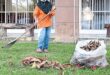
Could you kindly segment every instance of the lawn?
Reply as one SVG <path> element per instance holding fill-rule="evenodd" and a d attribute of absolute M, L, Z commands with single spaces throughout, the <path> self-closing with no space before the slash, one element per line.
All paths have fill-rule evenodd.
<path fill-rule="evenodd" d="M 49 60 L 56 60 L 60 62 L 61 63 L 69 63 L 71 57 L 73 53 L 75 46 L 75 44 L 70 43 L 72 44 L 67 43 L 69 44 L 63 43 L 51 43 L 49 47 L 49 53 L 37 53 L 35 52 L 36 44 L 37 43 L 32 42 L 28 42 L 26 43 L 18 43 L 13 46 L 12 47 L 8 49 L 4 49 L 0 48 L 0 75 L 59 75 L 59 71 L 55 69 L 52 68 L 48 69 L 33 69 L 30 67 L 29 66 L 25 67 L 21 64 L 21 60 L 27 56 L 45 57 L 44 56 L 46 55 L 47 56 Z M 110 66 L 109 66 L 105 68 L 98 68 L 97 70 L 93 71 L 89 69 L 79 69 L 75 67 L 69 69 L 65 69 L 64 71 L 64 75 L 110 75 Z M 107 54 L 107 58 L 110 64 L 109 57 L 110 59 L 110 47 L 108 44 L 107 48 L 108 52 Z"/>

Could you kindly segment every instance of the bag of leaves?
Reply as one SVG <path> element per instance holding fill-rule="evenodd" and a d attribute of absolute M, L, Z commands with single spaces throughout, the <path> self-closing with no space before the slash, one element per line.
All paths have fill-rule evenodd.
<path fill-rule="evenodd" d="M 83 65 L 88 67 L 93 66 L 95 66 L 104 67 L 108 65 L 106 58 L 106 52 L 107 54 L 106 46 L 104 42 L 105 41 L 93 40 L 82 40 L 84 41 L 79 41 L 76 46 L 75 51 L 70 61 L 71 64 L 83 64 Z"/>

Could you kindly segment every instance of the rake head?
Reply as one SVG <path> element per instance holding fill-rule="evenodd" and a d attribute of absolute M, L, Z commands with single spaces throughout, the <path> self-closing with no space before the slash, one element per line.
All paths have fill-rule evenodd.
<path fill-rule="evenodd" d="M 10 42 L 4 46 L 1 47 L 3 48 L 9 48 L 17 42 L 17 39 L 14 40 Z"/>

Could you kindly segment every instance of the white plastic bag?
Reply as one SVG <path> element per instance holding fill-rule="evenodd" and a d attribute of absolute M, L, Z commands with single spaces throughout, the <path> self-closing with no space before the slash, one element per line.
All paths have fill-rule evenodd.
<path fill-rule="evenodd" d="M 106 58 L 106 52 L 107 54 L 106 48 L 106 44 L 105 46 L 104 41 L 100 41 L 98 42 L 102 45 L 100 46 L 95 50 L 87 51 L 80 48 L 81 47 L 86 45 L 92 40 L 85 40 L 83 41 L 79 41 L 76 46 L 74 54 L 71 59 L 70 62 L 72 64 L 82 63 L 87 65 L 88 66 L 97 65 L 95 66 L 106 67 L 104 66 L 108 65 Z M 97 41 L 96 39 L 95 41 Z"/>

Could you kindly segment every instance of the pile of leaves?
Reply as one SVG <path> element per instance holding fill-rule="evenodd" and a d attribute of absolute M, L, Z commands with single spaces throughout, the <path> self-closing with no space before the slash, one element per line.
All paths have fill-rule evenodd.
<path fill-rule="evenodd" d="M 88 51 L 96 50 L 99 46 L 101 46 L 100 42 L 98 41 L 90 41 L 87 45 L 80 47 L 82 49 Z"/>
<path fill-rule="evenodd" d="M 71 64 L 62 64 L 57 61 L 50 61 L 45 57 L 46 58 L 41 58 L 30 56 L 27 57 L 22 60 L 22 64 L 25 66 L 31 66 L 33 68 L 39 68 L 37 69 L 44 68 L 54 68 L 60 70 L 64 70 L 62 69 L 68 68 L 72 66 Z"/>

